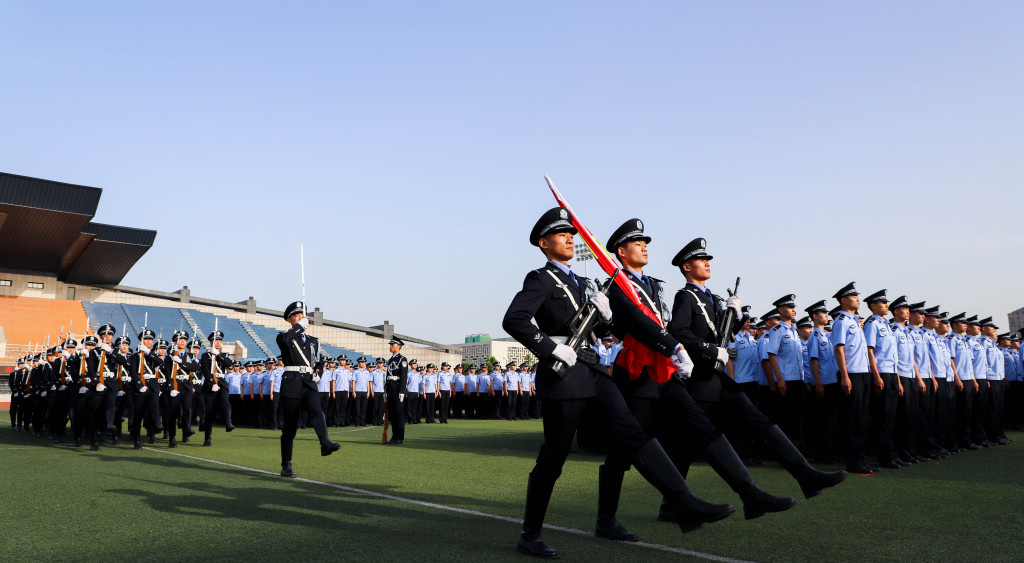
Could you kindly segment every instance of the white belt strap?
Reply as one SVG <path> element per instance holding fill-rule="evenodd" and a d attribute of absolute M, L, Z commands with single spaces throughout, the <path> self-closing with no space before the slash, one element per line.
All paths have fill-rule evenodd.
<path fill-rule="evenodd" d="M 284 370 L 287 372 L 312 373 L 312 368 L 305 366 L 285 366 Z"/>
<path fill-rule="evenodd" d="M 686 289 L 686 291 L 693 295 L 696 300 L 699 307 L 713 335 L 717 338 L 717 331 L 714 324 L 711 320 L 706 310 L 706 306 L 703 302 L 698 296 L 692 289 Z"/>
<path fill-rule="evenodd" d="M 568 290 L 567 284 L 562 283 L 562 281 L 550 270 L 544 270 L 556 281 L 556 285 L 562 288 L 565 293 L 569 299 L 575 310 L 579 311 L 579 306 L 576 301 L 570 290 Z"/>

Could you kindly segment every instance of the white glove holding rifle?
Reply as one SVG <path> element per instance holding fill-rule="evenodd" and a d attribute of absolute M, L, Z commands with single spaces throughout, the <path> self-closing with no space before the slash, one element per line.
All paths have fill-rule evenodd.
<path fill-rule="evenodd" d="M 602 293 L 596 293 L 590 300 L 594 305 L 604 321 L 607 322 L 611 320 L 612 314 L 608 297 Z"/>
<path fill-rule="evenodd" d="M 693 372 L 694 364 L 683 346 L 680 344 L 676 349 L 671 358 L 674 364 L 676 365 L 679 375 L 686 378 Z"/>
<path fill-rule="evenodd" d="M 558 360 L 566 364 L 567 367 L 571 367 L 575 365 L 577 361 L 577 354 L 573 349 L 565 344 L 558 343 L 553 351 L 552 356 Z"/>
<path fill-rule="evenodd" d="M 743 317 L 741 302 L 737 296 L 734 295 L 727 298 L 726 303 L 727 308 L 731 309 L 735 313 L 735 317 L 737 321 Z"/>

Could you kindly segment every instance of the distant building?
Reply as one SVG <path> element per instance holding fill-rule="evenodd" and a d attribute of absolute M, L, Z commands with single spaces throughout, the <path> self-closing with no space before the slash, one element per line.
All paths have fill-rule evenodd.
<path fill-rule="evenodd" d="M 530 363 L 535 363 L 536 359 L 527 349 L 512 338 L 492 339 L 488 334 L 477 334 L 466 337 L 464 344 L 457 345 L 462 351 L 463 361 L 479 365 L 485 362 L 489 356 L 494 356 L 503 366 L 509 362 L 522 363 L 529 354 L 531 358 Z"/>
<path fill-rule="evenodd" d="M 1023 307 L 1009 313 L 1008 316 L 1010 331 L 1015 332 L 1024 327 L 1024 307 Z"/>

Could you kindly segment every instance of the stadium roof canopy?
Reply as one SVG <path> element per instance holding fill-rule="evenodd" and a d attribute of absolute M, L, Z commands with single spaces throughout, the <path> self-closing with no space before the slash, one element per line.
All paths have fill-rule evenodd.
<path fill-rule="evenodd" d="M 100 224 L 91 221 L 98 207 L 102 189 L 32 178 L 0 172 L 0 269 L 41 272 L 53 275 L 66 283 L 89 285 L 118 285 L 134 264 L 151 248 L 156 236 L 156 231 Z"/>

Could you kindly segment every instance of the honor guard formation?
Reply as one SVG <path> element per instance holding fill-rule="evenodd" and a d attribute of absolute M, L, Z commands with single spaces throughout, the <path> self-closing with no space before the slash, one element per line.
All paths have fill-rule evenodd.
<path fill-rule="evenodd" d="M 540 359 L 536 373 L 536 398 L 542 403 L 544 440 L 528 480 L 524 518 L 516 549 L 532 557 L 555 558 L 559 553 L 541 538 L 545 514 L 574 435 L 595 432 L 584 420 L 584 412 L 597 412 L 597 431 L 609 437 L 605 463 L 599 467 L 596 537 L 633 542 L 640 538 L 615 518 L 624 474 L 632 467 L 663 495 L 657 519 L 676 523 L 683 534 L 734 514 L 732 504 L 712 504 L 699 499 L 684 481 L 691 462 L 702 457 L 739 497 L 747 520 L 792 508 L 798 500 L 763 492 L 746 468 L 771 456 L 793 477 L 807 499 L 841 483 L 849 474 L 872 475 L 981 448 L 1010 444 L 1003 427 L 1020 429 L 1024 420 L 1024 373 L 1017 335 L 1001 334 L 992 319 L 959 313 L 951 317 L 939 307 L 901 297 L 890 301 L 884 288 L 865 298 L 871 315 L 862 318 L 860 296 L 853 281 L 834 293 L 835 310 L 822 299 L 805 308 L 806 316 L 797 319 L 797 295 L 786 294 L 760 319 L 753 317 L 732 290 L 724 300 L 709 289 L 712 258 L 702 237 L 688 243 L 670 260 L 683 276 L 682 287 L 669 294 L 665 282 L 644 274 L 651 239 L 640 219 L 629 219 L 608 237 L 606 252 L 551 185 L 560 206 L 543 213 L 529 234 L 529 242 L 545 255 L 545 265 L 528 273 L 504 315 L 503 328 Z M 603 288 L 571 270 L 575 235 L 581 235 L 610 279 Z M 845 464 L 846 470 L 820 471 L 807 458 L 819 464 Z"/>

